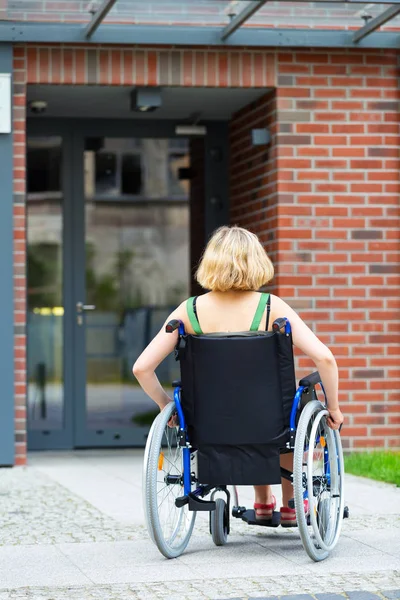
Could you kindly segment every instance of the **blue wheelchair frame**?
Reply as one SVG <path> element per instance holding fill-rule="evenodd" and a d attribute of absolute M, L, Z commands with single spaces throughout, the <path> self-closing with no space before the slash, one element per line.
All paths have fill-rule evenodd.
<path fill-rule="evenodd" d="M 195 491 L 191 491 L 190 446 L 190 440 L 188 440 L 185 420 L 180 398 L 181 386 L 174 387 L 174 400 L 177 411 L 179 422 L 179 438 L 182 442 L 183 462 L 183 477 L 184 497 L 194 496 L 199 498 L 204 496 L 205 486 L 198 487 Z M 296 431 L 296 416 L 300 406 L 301 397 L 307 386 L 300 385 L 295 394 L 291 410 L 289 427 L 290 431 L 290 437 L 288 449 L 294 450 L 294 446 Z M 327 446 L 325 444 L 324 449 L 324 473 L 327 479 L 328 486 L 330 483 L 330 466 Z M 290 335 L 291 331 L 291 326 L 288 318 L 283 318 L 285 335 Z M 281 467 L 281 476 L 292 482 L 292 473 Z M 185 336 L 185 330 L 183 322 L 179 321 L 178 332 L 179 336 Z M 304 499 L 308 497 L 308 492 L 305 488 L 303 495 Z M 326 394 L 322 383 L 320 381 L 319 386 L 320 384 L 326 400 Z"/>

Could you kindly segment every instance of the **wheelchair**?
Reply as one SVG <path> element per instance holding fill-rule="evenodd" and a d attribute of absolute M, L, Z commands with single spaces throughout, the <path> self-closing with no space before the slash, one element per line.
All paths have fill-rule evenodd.
<path fill-rule="evenodd" d="M 293 483 L 294 493 L 291 507 L 296 508 L 297 524 L 303 546 L 313 561 L 323 561 L 338 543 L 343 519 L 348 516 L 348 508 L 344 506 L 344 463 L 339 431 L 330 429 L 326 423 L 325 392 L 318 372 L 314 372 L 296 384 L 290 322 L 284 317 L 273 322 L 273 332 L 188 335 L 182 322 L 175 320 L 167 323 L 166 332 L 179 332 L 175 354 L 181 368 L 181 381 L 174 381 L 174 400 L 163 409 L 153 422 L 145 447 L 143 482 L 143 504 L 149 536 L 166 559 L 179 557 L 188 545 L 194 527 L 197 511 L 209 511 L 209 528 L 214 544 L 222 547 L 228 540 L 231 516 L 256 526 L 275 527 L 280 526 L 280 512 L 274 512 L 270 520 L 256 520 L 254 510 L 239 505 L 237 485 L 278 484 L 282 476 Z M 282 452 L 294 452 L 293 474 L 279 466 L 279 457 Z"/>

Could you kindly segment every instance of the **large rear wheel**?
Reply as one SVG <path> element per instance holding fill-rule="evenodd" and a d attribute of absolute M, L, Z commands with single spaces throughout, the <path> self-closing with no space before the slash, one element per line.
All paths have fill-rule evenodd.
<path fill-rule="evenodd" d="M 294 482 L 294 493 L 297 521 L 302 542 L 307 553 L 315 561 L 320 561 L 326 558 L 336 545 L 340 535 L 344 505 L 343 481 L 344 475 L 343 455 L 339 433 L 329 428 L 326 423 L 327 409 L 318 401 L 310 401 L 302 411 L 296 434 L 293 474 Z M 304 510 L 304 499 L 308 499 L 308 512 Z"/>
<path fill-rule="evenodd" d="M 163 555 L 168 558 L 174 558 L 182 554 L 188 544 L 195 522 L 196 512 L 188 510 L 187 504 L 180 508 L 176 507 L 175 502 L 176 498 L 184 495 L 183 482 L 183 448 L 179 446 L 178 435 L 179 427 L 169 427 L 168 422 L 176 410 L 174 403 L 169 403 L 156 418 L 150 431 L 147 441 L 144 460 L 143 493 L 144 509 L 149 533 L 151 538 Z"/>

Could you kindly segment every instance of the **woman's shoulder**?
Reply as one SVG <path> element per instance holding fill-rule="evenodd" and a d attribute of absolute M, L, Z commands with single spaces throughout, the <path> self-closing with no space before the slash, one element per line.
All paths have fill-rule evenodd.
<path fill-rule="evenodd" d="M 281 312 L 289 309 L 290 307 L 282 298 L 276 295 L 271 293 L 270 296 L 270 300 L 271 310 Z"/>
<path fill-rule="evenodd" d="M 184 317 L 187 316 L 189 307 L 192 306 L 197 298 L 197 296 L 190 296 L 181 302 L 173 312 L 172 314 L 173 314 L 175 318 L 181 318 L 181 320 L 184 320 Z"/>

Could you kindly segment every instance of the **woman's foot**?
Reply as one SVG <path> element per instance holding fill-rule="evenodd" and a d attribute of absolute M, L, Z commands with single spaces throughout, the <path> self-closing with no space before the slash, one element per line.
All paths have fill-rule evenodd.
<path fill-rule="evenodd" d="M 297 525 L 296 511 L 294 508 L 290 508 L 286 506 L 280 508 L 280 514 L 281 518 L 280 523 L 282 527 L 296 527 Z M 307 514 L 309 510 L 309 506 L 308 499 L 304 499 L 303 503 L 304 509 L 305 514 Z"/>
<path fill-rule="evenodd" d="M 274 496 L 272 496 L 272 502 L 267 504 L 263 503 L 254 503 L 254 507 L 256 520 L 271 520 L 273 512 L 276 507 L 276 500 Z"/>

